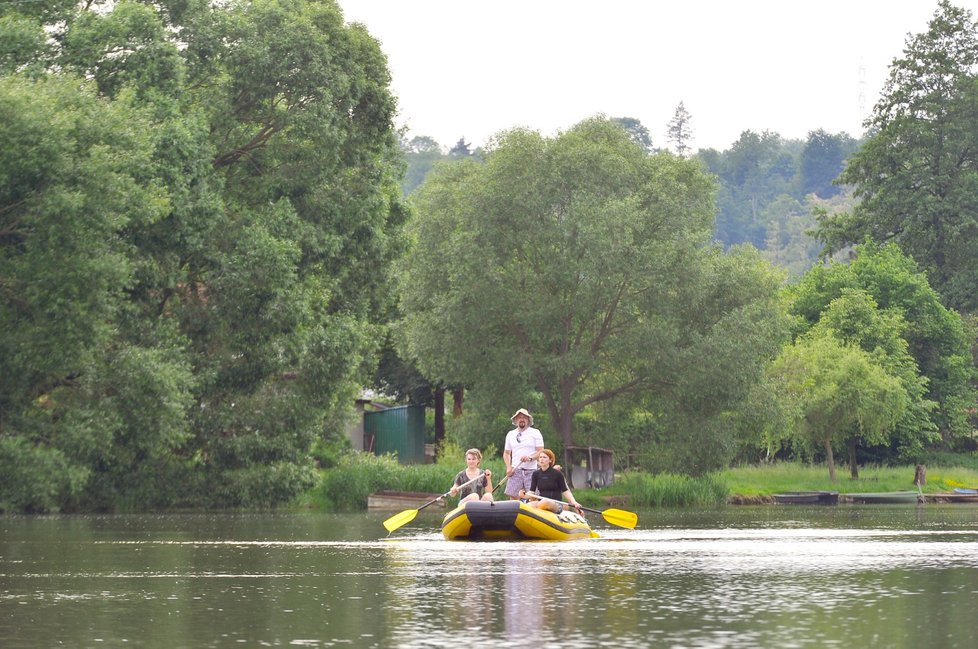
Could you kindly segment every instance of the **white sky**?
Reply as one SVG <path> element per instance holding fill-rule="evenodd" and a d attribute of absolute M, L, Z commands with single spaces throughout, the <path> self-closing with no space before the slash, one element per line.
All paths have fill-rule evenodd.
<path fill-rule="evenodd" d="M 818 128 L 857 136 L 877 100 L 893 59 L 902 55 L 907 35 L 924 32 L 938 5 L 933 0 L 338 0 L 347 22 L 362 22 L 380 42 L 392 72 L 392 88 L 399 101 L 398 125 L 408 126 L 409 136 L 428 135 L 449 148 L 463 136 L 475 149 L 500 130 L 524 125 L 549 136 L 595 114 L 638 118 L 648 129 L 656 147 L 667 147 L 666 127 L 681 100 L 691 115 L 692 148 L 728 149 L 744 130 L 777 132 L 784 137 L 802 139 Z M 952 0 L 953 4 L 978 14 L 978 0 Z"/>

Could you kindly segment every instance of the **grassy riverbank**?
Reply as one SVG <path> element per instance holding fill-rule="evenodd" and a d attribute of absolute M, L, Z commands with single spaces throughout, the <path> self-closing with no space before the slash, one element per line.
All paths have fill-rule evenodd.
<path fill-rule="evenodd" d="M 746 499 L 793 491 L 808 491 L 825 490 L 843 493 L 904 491 L 917 489 L 913 483 L 914 466 L 887 467 L 869 466 L 860 467 L 858 480 L 850 479 L 847 467 L 837 467 L 837 481 L 830 481 L 826 465 L 805 465 L 798 463 L 767 464 L 732 468 L 724 471 L 719 475 L 727 487 L 731 497 L 740 497 Z M 955 466 L 951 467 L 934 466 L 927 468 L 927 482 L 922 489 L 925 494 L 951 491 L 956 487 L 978 487 L 978 470 L 966 467 Z"/>
<path fill-rule="evenodd" d="M 602 489 L 575 489 L 575 495 L 582 504 L 592 507 L 625 506 L 636 508 L 718 506 L 733 502 L 766 502 L 772 494 L 796 491 L 880 492 L 913 490 L 914 467 L 861 467 L 859 480 L 849 478 L 847 467 L 838 467 L 836 482 L 829 481 L 827 466 L 795 463 L 779 463 L 730 468 L 724 471 L 696 478 L 669 474 L 652 475 L 639 472 L 626 472 L 618 475 L 613 485 Z M 459 463 L 440 463 L 425 465 L 400 465 L 392 458 L 357 454 L 343 457 L 334 467 L 324 470 L 320 484 L 296 503 L 301 507 L 324 511 L 354 511 L 364 509 L 369 495 L 381 490 L 423 492 L 437 494 L 448 490 L 456 473 L 464 467 Z M 967 466 L 937 466 L 927 467 L 927 483 L 923 488 L 924 494 L 951 491 L 956 487 L 978 487 L 978 469 Z M 483 463 L 498 479 L 504 475 L 502 460 L 494 459 Z"/>

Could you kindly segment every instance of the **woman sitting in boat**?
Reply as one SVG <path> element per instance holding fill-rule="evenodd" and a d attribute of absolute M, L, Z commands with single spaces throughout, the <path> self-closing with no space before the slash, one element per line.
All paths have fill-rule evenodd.
<path fill-rule="evenodd" d="M 458 473 L 449 492 L 451 496 L 460 495 L 460 504 L 467 501 L 480 500 L 491 502 L 494 500 L 492 493 L 493 489 L 491 480 L 492 472 L 488 469 L 483 473 L 480 467 L 482 456 L 480 449 L 471 448 L 465 452 L 466 468 Z M 481 480 L 471 481 L 481 474 L 483 476 Z"/>
<path fill-rule="evenodd" d="M 539 468 L 532 474 L 529 492 L 535 492 L 539 498 L 530 498 L 528 505 L 548 510 L 560 514 L 563 510 L 563 504 L 559 500 L 565 500 L 581 514 L 582 510 L 568 487 L 564 475 L 555 466 L 555 455 L 551 449 L 543 448 L 538 458 Z M 528 492 L 521 489 L 519 495 L 521 499 L 527 498 Z"/>

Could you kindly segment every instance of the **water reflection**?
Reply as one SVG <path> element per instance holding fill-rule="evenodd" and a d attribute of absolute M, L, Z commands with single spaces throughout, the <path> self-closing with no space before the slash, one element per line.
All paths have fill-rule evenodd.
<path fill-rule="evenodd" d="M 544 558 L 536 558 L 533 554 L 528 553 L 509 558 L 505 579 L 505 632 L 508 639 L 517 639 L 523 637 L 530 637 L 543 628 L 543 618 L 544 602 L 539 601 L 540 596 L 547 591 L 542 587 L 543 573 L 549 566 L 551 560 Z"/>
<path fill-rule="evenodd" d="M 155 647 L 303 646 L 308 647 L 597 647 L 804 647 L 808 646 L 971 647 L 978 630 L 978 508 L 928 508 L 806 510 L 763 508 L 700 512 L 648 512 L 639 530 L 601 529 L 601 539 L 567 542 L 447 542 L 436 532 L 437 520 L 420 519 L 416 528 L 385 539 L 380 516 L 252 516 L 52 518 L 0 518 L 0 646 Z"/>

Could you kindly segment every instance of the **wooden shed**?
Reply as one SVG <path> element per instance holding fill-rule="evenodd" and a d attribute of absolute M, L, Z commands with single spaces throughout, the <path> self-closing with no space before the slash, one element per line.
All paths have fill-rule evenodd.
<path fill-rule="evenodd" d="M 584 447 L 572 446 L 565 449 L 569 466 L 566 472 L 573 488 L 599 488 L 614 484 L 614 453 L 610 450 L 590 446 Z"/>

